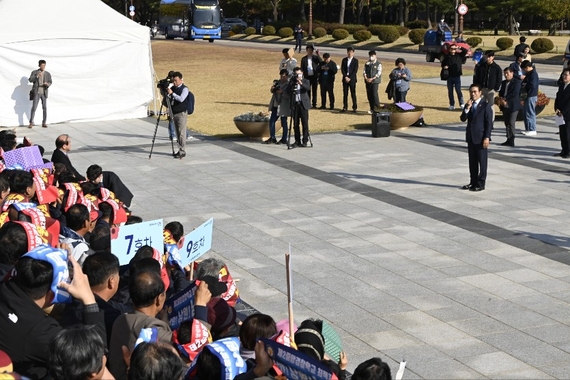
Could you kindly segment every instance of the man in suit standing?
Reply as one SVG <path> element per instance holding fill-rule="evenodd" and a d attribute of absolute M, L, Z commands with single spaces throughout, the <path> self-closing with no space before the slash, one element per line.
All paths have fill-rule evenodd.
<path fill-rule="evenodd" d="M 296 67 L 294 70 L 293 75 L 286 89 L 287 93 L 291 94 L 292 100 L 294 104 L 293 116 L 295 143 L 289 147 L 306 147 L 309 136 L 309 118 L 308 111 L 311 107 L 309 95 L 310 87 L 310 83 L 308 79 L 303 78 L 303 74 L 300 67 Z M 303 130 L 303 135 L 301 140 L 300 127 L 301 122 Z"/>
<path fill-rule="evenodd" d="M 55 142 L 56 148 L 52 155 L 51 160 L 54 164 L 59 163 L 64 164 L 69 172 L 73 174 L 73 175 L 77 181 L 84 181 L 85 179 L 72 165 L 68 155 L 71 149 L 71 139 L 68 134 L 63 134 L 58 136 Z"/>
<path fill-rule="evenodd" d="M 522 107 L 520 101 L 521 80 L 516 78 L 513 68 L 510 66 L 503 70 L 505 79 L 502 81 L 499 93 L 500 102 L 499 107 L 503 114 L 504 121 L 506 128 L 506 134 L 507 140 L 500 145 L 504 146 L 515 146 L 514 142 L 515 138 L 515 125 L 518 114 Z"/>
<path fill-rule="evenodd" d="M 43 113 L 42 123 L 42 127 L 47 128 L 46 120 L 47 118 L 47 105 L 48 89 L 52 82 L 51 74 L 45 70 L 46 62 L 45 60 L 39 60 L 39 69 L 32 71 L 28 81 L 33 84 L 31 94 L 33 95 L 30 122 L 28 128 L 32 128 L 34 125 L 34 119 L 36 110 L 40 100 L 41 100 Z"/>
<path fill-rule="evenodd" d="M 334 92 L 334 86 L 335 76 L 337 72 L 337 64 L 331 60 L 329 53 L 323 53 L 323 62 L 320 64 L 318 72 L 319 74 L 319 81 L 321 89 L 321 105 L 320 109 L 326 109 L 326 103 L 327 93 L 329 98 L 330 108 L 332 111 L 334 108 L 335 99 Z"/>
<path fill-rule="evenodd" d="M 354 58 L 354 51 L 355 51 L 353 47 L 347 47 L 347 57 L 343 58 L 341 63 L 341 67 L 343 90 L 343 108 L 340 112 L 346 112 L 348 107 L 348 95 L 349 89 L 351 94 L 352 102 L 352 106 L 353 112 L 357 112 L 357 105 L 356 88 L 358 68 L 359 63 L 358 59 Z"/>
<path fill-rule="evenodd" d="M 564 124 L 559 125 L 560 139 L 562 148 L 561 152 L 554 155 L 559 157 L 566 158 L 570 157 L 569 143 L 570 139 L 570 69 L 564 69 L 562 76 L 562 82 L 559 87 L 554 105 L 555 111 L 557 116 L 562 116 L 564 119 Z"/>
<path fill-rule="evenodd" d="M 314 45 L 306 45 L 306 54 L 301 60 L 301 68 L 303 75 L 305 79 L 309 80 L 311 87 L 308 94 L 310 99 L 312 99 L 312 107 L 316 109 L 317 103 L 317 97 L 318 75 L 318 70 L 319 66 L 322 62 L 318 54 L 314 54 Z"/>
<path fill-rule="evenodd" d="M 491 132 L 493 128 L 493 119 L 492 104 L 489 104 L 482 96 L 482 89 L 480 85 L 476 84 L 472 84 L 469 89 L 470 97 L 463 110 L 460 117 L 461 121 L 467 121 L 466 134 L 466 140 L 468 144 L 469 169 L 470 173 L 470 183 L 461 188 L 465 190 L 476 191 L 483 191 L 485 187 L 487 172 L 488 148 L 490 141 Z"/>

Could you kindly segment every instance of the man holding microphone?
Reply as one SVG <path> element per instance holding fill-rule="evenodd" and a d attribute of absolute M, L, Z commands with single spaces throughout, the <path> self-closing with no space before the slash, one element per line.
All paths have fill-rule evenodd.
<path fill-rule="evenodd" d="M 470 175 L 470 183 L 462 187 L 463 190 L 478 191 L 485 190 L 487 170 L 488 153 L 487 149 L 490 142 L 491 132 L 493 128 L 493 115 L 492 104 L 487 103 L 486 99 L 482 98 L 482 90 L 480 85 L 476 84 L 472 84 L 469 89 L 470 98 L 466 104 L 460 118 L 461 121 L 467 121 L 466 134 L 466 139 L 468 146 L 469 167 Z"/>

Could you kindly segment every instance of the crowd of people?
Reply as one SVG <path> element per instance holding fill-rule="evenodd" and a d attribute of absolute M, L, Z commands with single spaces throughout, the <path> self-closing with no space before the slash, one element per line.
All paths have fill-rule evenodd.
<path fill-rule="evenodd" d="M 164 251 L 145 245 L 140 247 L 127 265 L 121 265 L 111 246 L 111 229 L 143 221 L 129 210 L 133 196 L 119 176 L 93 163 L 83 175 L 71 164 L 72 140 L 68 134 L 57 136 L 51 160 L 39 159 L 44 164 L 27 167 L 25 162 L 6 167 L 11 156 L 43 153 L 43 149 L 28 142 L 21 144 L 13 131 L 1 131 L 0 142 L 5 160 L 0 173 L 0 289 L 0 375 L 16 378 L 68 380 L 107 379 L 189 379 L 212 380 L 267 378 L 285 378 L 287 369 L 279 365 L 265 345 L 269 340 L 295 350 L 298 360 L 307 360 L 324 369 L 318 373 L 325 378 L 345 380 L 348 361 L 346 354 L 340 353 L 333 361 L 326 352 L 324 325 L 322 320 L 306 320 L 291 332 L 288 323 L 276 322 L 271 316 L 259 313 L 241 317 L 235 308 L 242 299 L 226 264 L 215 258 L 207 258 L 193 265 L 181 266 L 177 249 L 184 234 L 183 224 L 174 221 L 164 225 Z M 358 365 L 352 379 L 391 379 L 390 367 L 378 357 Z M 173 313 L 182 303 L 185 308 Z"/>

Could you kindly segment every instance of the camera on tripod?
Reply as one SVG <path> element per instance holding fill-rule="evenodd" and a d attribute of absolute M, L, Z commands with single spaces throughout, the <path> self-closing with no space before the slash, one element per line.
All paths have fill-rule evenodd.
<path fill-rule="evenodd" d="M 170 78 L 166 78 L 158 81 L 157 86 L 162 92 L 166 92 L 168 89 L 170 85 Z"/>
<path fill-rule="evenodd" d="M 278 78 L 277 80 L 273 80 L 273 87 L 275 87 L 279 86 L 280 82 L 280 81 Z"/>

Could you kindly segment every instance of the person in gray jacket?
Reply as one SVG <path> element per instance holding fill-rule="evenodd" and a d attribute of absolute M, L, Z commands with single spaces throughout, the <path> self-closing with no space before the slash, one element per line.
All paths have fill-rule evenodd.
<path fill-rule="evenodd" d="M 35 114 L 39 101 L 41 100 L 43 112 L 42 127 L 47 128 L 46 119 L 47 121 L 47 105 L 48 89 L 52 83 L 52 78 L 49 72 L 45 71 L 46 61 L 44 60 L 39 60 L 39 69 L 32 71 L 28 81 L 32 84 L 32 89 L 30 93 L 30 100 L 33 100 L 30 118 L 30 122 L 28 128 L 33 128 Z"/>
<path fill-rule="evenodd" d="M 394 86 L 394 95 L 395 103 L 406 102 L 406 95 L 410 88 L 410 83 L 409 83 L 412 78 L 412 74 L 410 70 L 406 66 L 406 61 L 402 58 L 397 58 L 395 62 L 396 68 L 393 69 L 390 74 L 390 78 L 393 82 Z"/>

